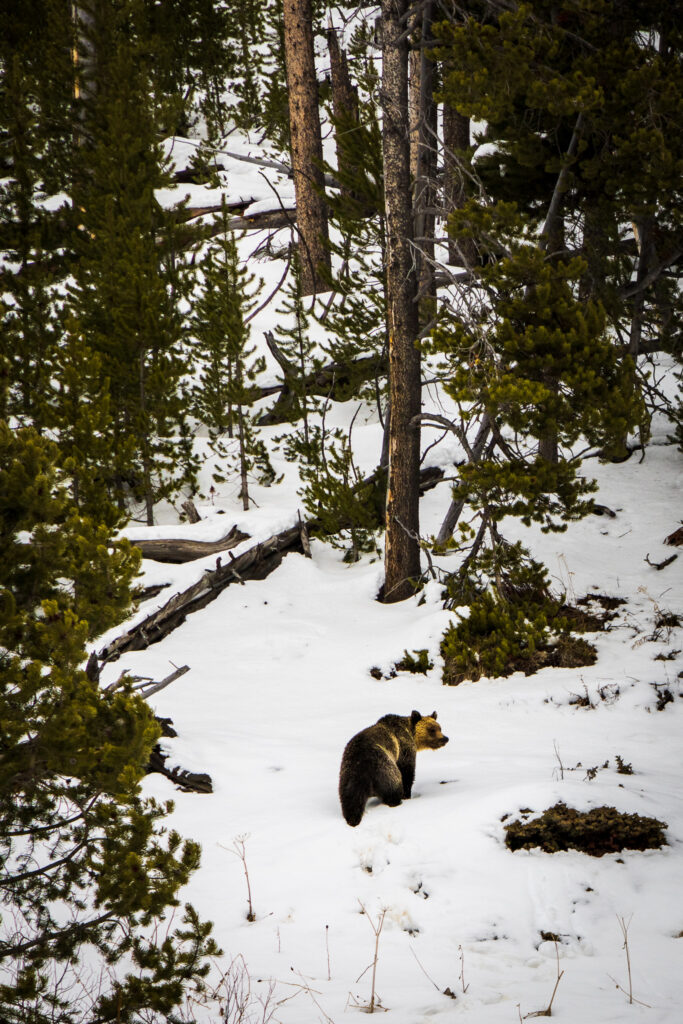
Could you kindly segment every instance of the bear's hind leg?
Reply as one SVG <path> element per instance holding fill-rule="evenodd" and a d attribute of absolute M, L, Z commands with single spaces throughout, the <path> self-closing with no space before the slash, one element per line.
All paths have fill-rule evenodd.
<path fill-rule="evenodd" d="M 385 804 L 392 807 L 397 806 L 402 802 L 403 796 L 403 785 L 400 771 L 394 762 L 390 762 L 384 767 L 375 780 L 375 792 L 378 798 Z"/>

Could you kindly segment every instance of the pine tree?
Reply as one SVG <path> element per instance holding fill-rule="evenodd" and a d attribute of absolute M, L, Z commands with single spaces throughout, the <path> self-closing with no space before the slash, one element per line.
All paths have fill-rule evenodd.
<path fill-rule="evenodd" d="M 378 78 L 372 62 L 367 60 L 369 41 L 366 33 L 358 29 L 349 44 L 349 55 L 357 70 L 357 79 L 353 88 L 354 105 L 343 107 L 337 102 L 330 116 L 336 136 L 337 165 L 327 168 L 334 178 L 339 190 L 328 195 L 330 221 L 341 239 L 330 243 L 332 251 L 337 256 L 339 269 L 332 275 L 331 282 L 338 297 L 321 318 L 330 337 L 325 347 L 332 361 L 344 367 L 349 377 L 349 395 L 360 395 L 375 390 L 387 356 L 386 287 L 386 230 L 385 226 L 381 129 L 371 95 L 378 87 Z M 354 366 L 360 356 L 377 356 L 377 379 L 368 381 L 367 372 L 355 373 Z M 345 54 L 340 49 L 339 62 Z"/>
<path fill-rule="evenodd" d="M 311 335 L 310 323 L 311 317 L 304 301 L 301 270 L 298 251 L 291 250 L 291 277 L 285 292 L 286 296 L 278 311 L 280 322 L 275 333 L 280 362 L 285 370 L 285 383 L 289 408 L 289 419 L 293 422 L 300 422 L 300 426 L 285 441 L 285 456 L 293 462 L 299 458 L 309 462 L 314 457 L 315 447 L 312 440 L 312 414 L 320 408 L 320 401 L 308 393 L 307 383 L 322 363 L 317 346 Z"/>
<path fill-rule="evenodd" d="M 182 439 L 188 435 L 180 383 L 189 366 L 178 302 L 182 296 L 183 274 L 175 252 L 173 211 L 161 210 L 154 192 L 168 182 L 162 163 L 154 110 L 151 105 L 144 36 L 139 31 L 140 8 L 136 0 L 122 0 L 116 5 L 96 5 L 92 22 L 87 27 L 95 59 L 92 63 L 93 87 L 85 99 L 84 139 L 75 189 L 77 205 L 82 215 L 76 244 L 79 258 L 70 307 L 89 348 L 99 356 L 110 390 L 114 456 L 110 471 L 110 485 L 122 507 L 128 498 L 143 503 L 147 522 L 152 524 L 154 503 L 174 494 L 183 483 L 193 484 L 193 468 L 183 456 Z"/>
<path fill-rule="evenodd" d="M 649 348 L 681 346 L 675 323 L 681 296 L 672 270 L 680 263 L 681 194 L 679 165 L 683 155 L 677 124 L 683 90 L 680 23 L 671 7 L 647 0 L 635 5 L 617 0 L 569 0 L 560 8 L 549 0 L 532 5 L 520 3 L 503 10 L 485 0 L 471 0 L 460 23 L 443 24 L 438 32 L 445 44 L 439 55 L 445 61 L 443 93 L 459 112 L 487 123 L 484 139 L 495 144 L 475 165 L 489 196 L 515 203 L 538 223 L 544 221 L 563 164 L 567 168 L 561 191 L 561 210 L 567 233 L 551 231 L 549 253 L 567 248 L 586 259 L 581 278 L 581 293 L 601 302 L 618 339 L 633 356 Z"/>
<path fill-rule="evenodd" d="M 114 444 L 113 425 L 109 379 L 103 373 L 101 357 L 89 347 L 75 319 L 66 317 L 64 333 L 54 355 L 54 376 L 49 409 L 49 424 L 52 435 L 58 438 L 61 466 L 70 483 L 72 501 L 79 513 L 111 528 L 119 525 L 122 519 L 122 510 L 117 502 L 117 493 L 109 468 L 115 459 L 123 454 Z M 134 456 L 133 438 L 128 443 L 127 459 L 132 462 Z"/>
<path fill-rule="evenodd" d="M 604 311 L 598 303 L 580 301 L 577 288 L 584 265 L 581 260 L 547 261 L 544 252 L 528 237 L 529 223 L 513 206 L 499 203 L 488 210 L 471 201 L 452 219 L 457 233 L 469 238 L 495 238 L 507 255 L 481 270 L 481 300 L 471 321 L 457 321 L 434 332 L 432 349 L 449 353 L 449 367 L 445 387 L 470 418 L 481 411 L 494 426 L 496 443 L 487 457 L 461 467 L 456 493 L 495 521 L 514 513 L 524 522 L 539 521 L 544 529 L 563 529 L 567 520 L 583 516 L 592 506 L 586 500 L 593 486 L 580 476 L 580 446 L 598 448 L 608 455 L 611 447 L 618 446 L 626 431 L 645 419 L 642 401 L 633 386 L 632 365 L 618 354 L 606 332 Z M 545 459 L 539 449 L 542 441 L 551 431 L 557 439 L 563 458 L 557 462 Z"/>
<path fill-rule="evenodd" d="M 60 477 L 57 447 L 31 429 L 12 431 L 0 422 L 0 814 L 4 825 L 0 842 L 3 919 L 0 929 L 0 1017 L 9 1024 L 74 1024 L 85 1019 L 169 1021 L 187 989 L 202 982 L 207 956 L 217 952 L 206 926 L 186 907 L 185 926 L 157 943 L 153 926 L 178 903 L 177 892 L 198 864 L 199 848 L 172 832 L 163 837 L 162 821 L 170 806 L 141 798 L 138 785 L 159 730 L 147 705 L 127 687 L 105 691 L 82 670 L 87 639 L 121 620 L 129 602 L 131 581 L 140 557 L 126 542 L 112 542 L 109 531 L 81 518 L 72 506 L 67 486 Z M 90 987 L 78 964 L 84 950 L 98 977 L 97 987 Z"/>
<path fill-rule="evenodd" d="M 345 549 L 344 561 L 356 562 L 363 552 L 377 552 L 376 533 L 382 528 L 385 487 L 384 475 L 380 473 L 365 482 L 354 461 L 350 435 L 339 428 L 327 431 L 324 425 L 314 427 L 311 436 L 311 458 L 299 466 L 302 486 L 299 492 L 313 523 L 312 531 L 327 539 L 333 546 Z"/>
<path fill-rule="evenodd" d="M 14 416 L 22 423 L 43 430 L 47 426 L 49 395 L 56 347 L 61 333 L 61 318 L 54 302 L 55 263 L 61 263 L 46 247 L 54 244 L 57 224 L 64 211 L 49 213 L 44 209 L 49 153 L 44 134 L 38 95 L 38 85 L 23 54 L 18 52 L 9 56 L 4 64 L 0 94 L 0 121 L 5 139 L 8 176 L 0 183 L 0 240 L 11 269 L 4 273 L 5 304 L 3 312 L 0 348 L 8 373 L 7 413 Z"/>
<path fill-rule="evenodd" d="M 236 461 L 241 481 L 240 494 L 245 511 L 249 506 L 248 477 L 256 468 L 261 482 L 271 483 L 274 476 L 264 444 L 255 435 L 251 408 L 260 392 L 253 383 L 266 364 L 263 357 L 254 358 L 255 347 L 249 345 L 248 314 L 253 310 L 260 286 L 254 288 L 255 277 L 241 264 L 235 234 L 228 229 L 228 211 L 224 204 L 220 215 L 224 230 L 208 246 L 199 266 L 203 278 L 201 295 L 193 304 L 191 326 L 195 339 L 194 353 L 200 369 L 197 383 L 191 393 L 193 413 L 208 429 L 211 446 L 218 456 L 229 459 L 234 456 L 225 440 L 234 438 L 237 448 Z M 225 479 L 224 471 L 214 473 L 214 480 Z"/>
<path fill-rule="evenodd" d="M 627 433 L 637 429 L 646 438 L 648 419 L 635 363 L 638 347 L 632 343 L 636 318 L 641 336 L 645 321 L 629 297 L 631 272 L 645 269 L 644 246 L 636 261 L 622 226 L 650 204 L 661 226 L 662 255 L 669 226 L 673 223 L 671 169 L 676 147 L 660 133 L 672 114 L 680 81 L 671 49 L 679 38 L 659 5 L 572 1 L 559 8 L 551 3 L 509 5 L 505 10 L 485 1 L 473 0 L 458 19 L 441 25 L 444 97 L 462 116 L 486 121 L 485 139 L 495 144 L 474 165 L 480 177 L 479 193 L 448 219 L 455 244 L 477 254 L 467 298 L 469 313 L 435 334 L 436 348 L 450 352 L 452 375 L 448 386 L 469 420 L 478 417 L 489 440 L 462 471 L 455 498 L 472 503 L 493 524 L 505 509 L 554 530 L 590 509 L 591 484 L 580 476 L 581 456 L 589 449 L 605 458 L 624 457 Z M 650 323 L 654 327 L 660 300 L 654 280 L 667 264 L 665 259 L 635 291 L 643 299 L 647 285 Z M 657 24 L 668 42 L 656 54 L 652 31 Z M 635 158 L 638 143 L 643 146 L 638 167 L 627 167 L 622 154 Z M 634 108 L 641 126 L 649 126 L 643 135 L 633 129 Z M 654 169 L 662 171 L 660 188 Z"/>

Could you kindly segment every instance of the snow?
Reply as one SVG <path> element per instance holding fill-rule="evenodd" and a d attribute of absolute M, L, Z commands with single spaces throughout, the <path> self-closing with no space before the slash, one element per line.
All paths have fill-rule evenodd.
<path fill-rule="evenodd" d="M 376 993 L 393 1024 L 506 1023 L 547 1007 L 561 970 L 551 1016 L 561 1022 L 672 1024 L 680 1019 L 680 977 L 683 960 L 681 738 L 683 699 L 680 627 L 655 631 L 657 609 L 683 612 L 680 560 L 660 571 L 651 566 L 676 552 L 662 543 L 681 521 L 681 454 L 667 440 L 668 425 L 659 417 L 645 456 L 620 465 L 585 464 L 601 487 L 595 499 L 615 511 L 615 518 L 593 515 L 555 536 L 505 520 L 501 528 L 508 540 L 522 539 L 572 601 L 590 592 L 624 598 L 609 631 L 589 636 L 599 652 L 596 665 L 442 686 L 439 641 L 453 614 L 444 610 L 436 580 L 414 599 L 389 607 L 375 601 L 383 566 L 368 556 L 350 567 L 330 545 L 313 540 L 311 560 L 291 553 L 267 580 L 233 585 L 157 645 L 104 667 L 104 685 L 123 671 L 160 680 L 177 664 L 192 670 L 150 700 L 157 714 L 172 718 L 179 736 L 162 742 L 171 764 L 211 774 L 212 795 L 181 793 L 159 774 L 146 777 L 144 793 L 176 802 L 168 826 L 202 843 L 202 862 L 183 894 L 213 926 L 226 960 L 216 965 L 215 980 L 231 964 L 251 980 L 251 1021 L 268 1019 L 257 999 L 265 999 L 281 1024 L 352 1020 L 371 1000 L 375 928 L 384 912 L 378 947 Z M 409 714 L 413 708 L 437 715 L 450 741 L 444 749 L 419 753 L 413 798 L 394 809 L 371 801 L 358 828 L 347 827 L 341 815 L 336 786 L 342 750 L 350 737 L 385 713 Z M 596 859 L 577 852 L 507 851 L 503 826 L 525 808 L 539 813 L 560 800 L 581 810 L 606 804 L 666 821 L 668 846 L 645 853 L 626 851 Z M 286 480 L 270 489 L 253 487 L 258 507 L 242 513 L 232 483 L 197 504 L 202 522 L 178 526 L 169 510 L 164 526 L 128 528 L 130 538 L 180 536 L 215 540 L 235 525 L 252 536 L 234 554 L 296 519 L 296 471 L 275 454 L 275 468 Z M 176 567 L 145 561 L 144 581 L 171 585 L 136 614 L 143 618 L 214 565 L 211 558 Z M 427 647 L 435 667 L 425 676 L 404 673 L 377 680 L 368 671 L 376 665 L 385 675 L 404 652 Z M 362 462 L 378 451 L 379 426 L 370 414 L 355 420 L 353 438 Z M 448 503 L 447 484 L 422 498 L 422 532 L 436 532 Z M 216 1001 L 192 1008 L 202 1021 L 221 1021 Z M 627 964 L 620 919 L 627 926 L 634 1001 L 629 1005 Z M 435 462 L 454 457 L 452 436 L 430 454 Z M 333 406 L 330 422 L 349 420 L 357 407 Z M 256 919 L 249 921 L 241 837 Z M 674 699 L 658 712 L 656 686 L 668 687 Z M 617 773 L 617 755 L 633 766 L 633 775 Z M 256 319 L 254 340 L 264 327 L 272 311 Z M 586 692 L 594 708 L 571 702 Z"/>
<path fill-rule="evenodd" d="M 219 206 L 223 197 L 229 207 L 247 206 L 250 210 L 244 214 L 249 216 L 273 210 L 294 208 L 294 190 L 286 165 L 267 152 L 262 143 L 257 147 L 251 143 L 248 133 L 235 131 L 226 141 L 224 146 L 206 151 L 206 157 L 215 159 L 220 186 L 186 183 L 156 190 L 156 198 L 163 207 L 170 208 L 186 199 L 191 210 Z M 164 140 L 163 147 L 170 171 L 174 173 L 188 169 L 199 149 L 199 141 L 175 136 Z"/>

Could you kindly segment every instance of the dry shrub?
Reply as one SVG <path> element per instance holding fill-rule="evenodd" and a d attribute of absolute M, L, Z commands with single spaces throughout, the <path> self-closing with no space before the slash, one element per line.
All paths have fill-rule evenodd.
<path fill-rule="evenodd" d="M 597 857 L 627 849 L 636 850 L 657 849 L 667 844 L 664 832 L 667 824 L 654 818 L 619 812 L 613 807 L 604 806 L 593 808 L 586 812 L 581 812 L 560 802 L 547 810 L 538 818 L 528 821 L 517 820 L 505 827 L 506 836 L 505 841 L 510 850 L 538 847 L 549 853 L 574 849 Z"/>

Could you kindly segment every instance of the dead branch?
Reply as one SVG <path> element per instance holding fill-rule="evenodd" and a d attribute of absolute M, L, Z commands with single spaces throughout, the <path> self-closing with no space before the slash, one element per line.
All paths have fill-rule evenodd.
<path fill-rule="evenodd" d="M 344 401 L 350 397 L 351 387 L 360 380 L 369 381 L 388 373 L 388 361 L 383 354 L 361 357 L 348 363 L 332 362 L 311 371 L 300 381 L 295 368 L 278 346 L 272 333 L 268 331 L 264 337 L 272 354 L 282 371 L 284 380 L 277 385 L 261 389 L 260 398 L 279 393 L 279 397 L 273 406 L 259 418 L 258 425 L 263 426 L 286 422 L 296 413 L 298 396 L 302 391 L 309 395 L 318 395 L 333 400 Z"/>
<path fill-rule="evenodd" d="M 151 752 L 146 774 L 157 773 L 162 774 L 182 790 L 188 792 L 213 793 L 212 778 L 207 773 L 194 773 L 176 766 L 169 769 L 166 765 L 168 755 L 162 753 L 158 743 Z"/>
<path fill-rule="evenodd" d="M 178 564 L 190 561 L 213 554 L 217 554 L 235 547 L 243 541 L 248 539 L 249 535 L 241 532 L 234 524 L 227 534 L 219 540 L 214 542 L 209 542 L 186 539 L 165 539 L 135 540 L 131 542 L 141 550 L 143 557 L 161 562 Z"/>
<path fill-rule="evenodd" d="M 654 562 L 650 561 L 649 552 L 646 556 L 645 560 L 647 564 L 659 571 L 663 570 L 665 568 L 676 560 L 678 556 L 677 554 L 673 554 L 673 555 L 660 562 Z"/>

